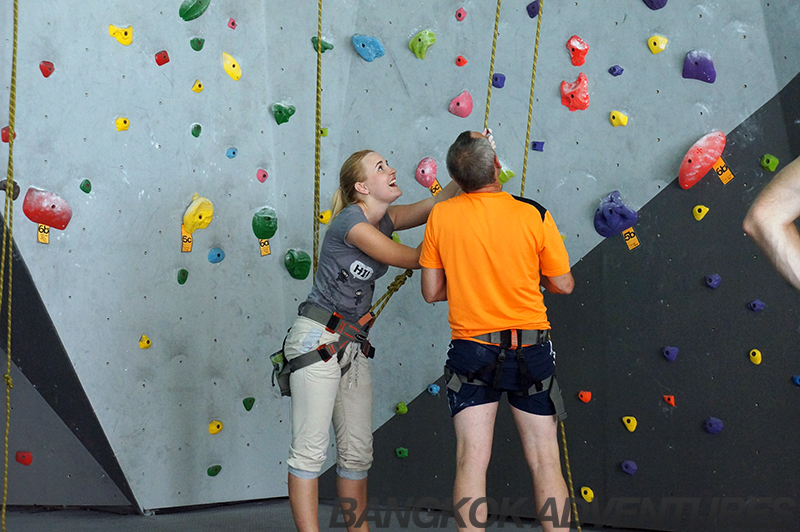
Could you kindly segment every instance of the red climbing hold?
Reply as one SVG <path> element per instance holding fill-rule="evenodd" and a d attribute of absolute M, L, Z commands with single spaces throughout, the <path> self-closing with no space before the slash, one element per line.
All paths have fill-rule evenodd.
<path fill-rule="evenodd" d="M 589 391 L 580 391 L 578 395 L 579 399 L 583 402 L 586 403 L 590 402 L 592 397 L 592 393 Z"/>
<path fill-rule="evenodd" d="M 578 36 L 574 35 L 567 41 L 566 46 L 570 54 L 572 64 L 575 66 L 580 66 L 584 64 L 586 55 L 589 49 L 589 45 Z"/>
<path fill-rule="evenodd" d="M 32 461 L 32 453 L 28 452 L 18 451 L 15 457 L 16 461 L 21 464 L 27 466 L 31 465 Z"/>
<path fill-rule="evenodd" d="M 62 198 L 54 193 L 31 187 L 27 192 L 23 204 L 23 212 L 33 222 L 46 225 L 61 230 L 66 228 L 72 216 L 72 210 L 68 203 Z"/>
<path fill-rule="evenodd" d="M 463 118 L 467 117 L 471 113 L 473 106 L 473 102 L 470 94 L 466 89 L 461 94 L 452 100 L 449 105 L 449 112 L 455 115 Z"/>
<path fill-rule="evenodd" d="M 675 401 L 674 396 L 670 395 L 663 395 L 663 397 L 664 401 L 674 407 L 675 405 Z"/>
<path fill-rule="evenodd" d="M 459 55 L 456 60 L 456 64 L 457 66 L 462 67 L 466 65 L 468 61 L 467 60 L 467 59 L 460 55 Z"/>
<path fill-rule="evenodd" d="M 726 144 L 726 135 L 720 131 L 715 131 L 706 135 L 697 141 L 688 151 L 684 157 L 679 170 L 679 184 L 684 189 L 689 189 L 707 174 L 712 168 L 714 164 L 721 156 Z"/>
<path fill-rule="evenodd" d="M 162 50 L 162 51 L 156 53 L 155 55 L 155 59 L 156 63 L 160 66 L 162 66 L 170 61 L 170 59 L 166 50 Z"/>
<path fill-rule="evenodd" d="M 568 107 L 570 111 L 583 110 L 587 109 L 589 105 L 588 83 L 588 79 L 585 74 L 581 72 L 576 82 L 570 83 L 562 81 L 561 86 L 562 104 Z"/>
<path fill-rule="evenodd" d="M 43 76 L 47 79 L 54 71 L 54 64 L 49 61 L 42 61 L 39 65 L 40 70 Z"/>
<path fill-rule="evenodd" d="M 9 126 L 5 126 L 7 127 L 3 127 L 0 131 L 0 141 L 1 139 L 3 143 L 8 143 L 9 141 Z M 14 139 L 16 139 L 17 138 L 16 131 L 14 134 Z"/>
<path fill-rule="evenodd" d="M 436 179 L 437 166 L 434 158 L 430 157 L 426 157 L 419 162 L 415 174 L 415 179 L 424 187 L 429 188 L 433 185 Z"/>

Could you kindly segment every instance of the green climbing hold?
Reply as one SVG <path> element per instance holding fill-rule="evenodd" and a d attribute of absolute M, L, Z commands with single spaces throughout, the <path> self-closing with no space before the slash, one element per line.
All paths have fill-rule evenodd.
<path fill-rule="evenodd" d="M 201 16 L 206 11 L 210 4 L 210 0 L 184 0 L 179 10 L 179 16 L 185 21 L 191 21 Z"/>
<path fill-rule="evenodd" d="M 396 231 L 392 233 L 392 238 L 394 241 L 398 243 L 402 243 L 399 235 Z"/>
<path fill-rule="evenodd" d="M 191 133 L 195 138 L 199 137 L 202 131 L 202 126 L 199 124 L 194 124 L 191 129 Z"/>
<path fill-rule="evenodd" d="M 91 182 L 87 179 L 86 179 L 82 181 L 80 185 L 80 188 L 84 193 L 88 193 L 87 194 L 91 192 L 92 188 Z"/>
<path fill-rule="evenodd" d="M 279 103 L 273 104 L 273 113 L 276 121 L 279 125 L 288 122 L 289 118 L 295 113 L 296 109 L 293 105 L 286 105 Z"/>
<path fill-rule="evenodd" d="M 396 449 L 396 456 L 399 458 L 407 458 L 408 456 L 408 448 L 399 447 L 397 448 Z"/>
<path fill-rule="evenodd" d="M 395 408 L 395 412 L 400 415 L 405 415 L 408 411 L 407 405 L 403 402 L 399 402 L 396 406 Z"/>
<path fill-rule="evenodd" d="M 436 42 L 435 34 L 429 30 L 422 30 L 413 37 L 409 42 L 409 47 L 416 57 L 424 60 L 428 48 Z"/>
<path fill-rule="evenodd" d="M 185 284 L 188 278 L 188 271 L 185 269 L 180 269 L 177 275 L 177 282 L 181 285 Z"/>
<path fill-rule="evenodd" d="M 243 404 L 245 409 L 249 412 L 253 408 L 255 400 L 255 398 L 253 397 L 248 397 L 243 400 Z"/>
<path fill-rule="evenodd" d="M 285 255 L 284 260 L 285 267 L 293 278 L 302 280 L 307 278 L 310 272 L 311 266 L 311 260 L 308 254 L 301 250 L 289 249 Z"/>
<path fill-rule="evenodd" d="M 333 45 L 329 43 L 324 40 L 322 40 L 322 53 L 323 53 L 328 50 L 332 50 L 334 47 Z M 317 36 L 315 36 L 310 39 L 314 48 L 314 50 L 318 52 L 318 41 L 319 43 Z"/>
<path fill-rule="evenodd" d="M 254 234 L 259 240 L 272 238 L 277 230 L 277 216 L 275 211 L 269 207 L 263 207 L 254 214 L 252 220 L 252 226 Z"/>
<path fill-rule="evenodd" d="M 198 38 L 195 38 L 191 39 L 190 44 L 193 50 L 197 51 L 201 51 L 204 46 L 205 40 L 206 39 L 197 37 Z"/>
<path fill-rule="evenodd" d="M 513 177 L 515 176 L 515 172 L 507 168 L 503 167 L 498 177 L 498 179 L 501 184 L 505 184 L 508 181 Z"/>
<path fill-rule="evenodd" d="M 222 467 L 221 465 L 215 465 L 208 468 L 207 471 L 208 476 L 214 477 L 215 476 L 221 471 Z"/>
<path fill-rule="evenodd" d="M 765 154 L 761 160 L 761 165 L 765 170 L 769 170 L 770 172 L 774 172 L 777 167 L 779 163 L 779 159 L 771 154 Z"/>

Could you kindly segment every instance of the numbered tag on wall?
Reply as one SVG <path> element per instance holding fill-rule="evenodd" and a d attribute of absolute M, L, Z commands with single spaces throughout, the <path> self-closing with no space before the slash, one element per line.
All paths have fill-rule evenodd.
<path fill-rule="evenodd" d="M 181 252 L 191 252 L 193 243 L 192 235 L 187 232 L 185 228 L 184 224 L 181 224 L 182 240 L 182 247 Z"/>
<path fill-rule="evenodd" d="M 271 254 L 271 251 L 268 239 L 259 239 L 259 243 L 260 251 L 262 257 Z"/>
<path fill-rule="evenodd" d="M 723 159 L 720 157 L 713 166 L 716 173 L 724 185 L 726 185 L 735 177 Z"/>
<path fill-rule="evenodd" d="M 49 244 L 50 227 L 44 224 L 39 223 L 38 226 L 37 239 L 39 243 Z"/>
<path fill-rule="evenodd" d="M 429 189 L 432 195 L 435 196 L 440 192 L 441 192 L 442 188 L 439 183 L 435 178 L 433 183 L 429 188 Z"/>
<path fill-rule="evenodd" d="M 632 227 L 625 230 L 621 233 L 629 249 L 632 250 L 640 246 L 640 242 L 633 228 Z"/>

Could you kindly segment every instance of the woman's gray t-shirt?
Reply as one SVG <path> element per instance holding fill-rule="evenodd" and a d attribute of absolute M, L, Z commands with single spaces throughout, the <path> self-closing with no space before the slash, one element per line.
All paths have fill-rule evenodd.
<path fill-rule="evenodd" d="M 332 312 L 337 312 L 349 321 L 358 321 L 371 307 L 376 280 L 387 272 L 389 266 L 374 259 L 346 241 L 346 236 L 357 223 L 369 223 L 361 207 L 357 205 L 350 205 L 341 211 L 330 224 L 323 240 L 313 287 L 306 301 Z M 389 238 L 394 230 L 394 226 L 387 212 L 380 221 L 378 230 Z"/>

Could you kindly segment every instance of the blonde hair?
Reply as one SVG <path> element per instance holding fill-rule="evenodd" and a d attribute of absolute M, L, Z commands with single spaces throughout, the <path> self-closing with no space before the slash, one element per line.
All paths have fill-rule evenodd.
<path fill-rule="evenodd" d="M 356 183 L 365 181 L 367 176 L 362 162 L 365 157 L 373 151 L 371 150 L 362 150 L 352 154 L 343 164 L 340 170 L 340 183 L 338 188 L 334 192 L 331 202 L 331 219 L 335 218 L 344 208 L 357 202 L 358 201 L 357 192 L 354 187 Z"/>

